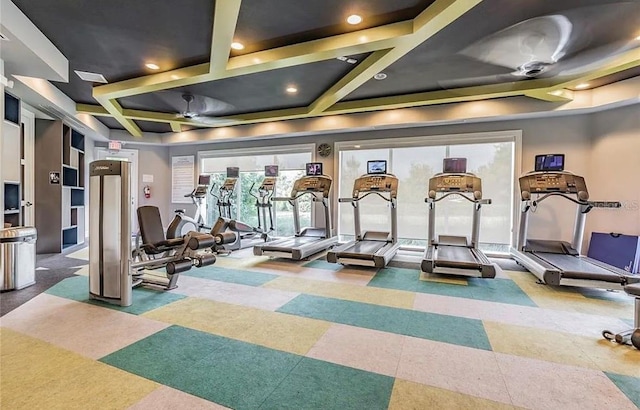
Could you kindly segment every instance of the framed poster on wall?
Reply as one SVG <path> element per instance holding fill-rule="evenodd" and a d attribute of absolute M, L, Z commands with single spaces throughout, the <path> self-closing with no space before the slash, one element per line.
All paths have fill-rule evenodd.
<path fill-rule="evenodd" d="M 190 198 L 186 197 L 194 190 L 194 179 L 195 165 L 194 156 L 174 156 L 172 159 L 172 203 L 191 203 Z"/>

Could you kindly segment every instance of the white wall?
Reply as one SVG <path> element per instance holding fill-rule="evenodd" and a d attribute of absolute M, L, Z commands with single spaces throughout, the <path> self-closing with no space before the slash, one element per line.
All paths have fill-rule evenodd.
<path fill-rule="evenodd" d="M 640 113 L 637 105 L 594 114 L 591 119 L 593 132 L 592 147 L 590 158 L 590 178 L 587 182 L 590 194 L 592 200 L 616 200 L 622 202 L 623 207 L 619 210 L 607 209 L 594 209 L 588 217 L 587 230 L 589 236 L 591 231 L 602 232 L 614 232 L 640 236 Z"/>

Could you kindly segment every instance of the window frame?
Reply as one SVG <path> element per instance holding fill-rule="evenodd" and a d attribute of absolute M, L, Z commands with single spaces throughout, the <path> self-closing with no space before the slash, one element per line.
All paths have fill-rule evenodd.
<path fill-rule="evenodd" d="M 333 194 L 332 202 L 337 204 L 341 181 L 340 156 L 343 151 L 357 151 L 367 149 L 384 149 L 472 144 L 485 143 L 499 143 L 514 142 L 512 195 L 512 209 L 510 217 L 511 229 L 510 242 L 509 246 L 513 247 L 517 240 L 517 228 L 520 216 L 519 207 L 520 203 L 519 196 L 515 194 L 519 192 L 518 181 L 522 168 L 522 130 L 509 130 L 468 133 L 445 134 L 411 137 L 401 137 L 389 139 L 377 139 L 341 141 L 334 143 L 334 180 L 338 182 Z M 340 220 L 339 216 L 340 208 L 333 215 L 336 232 L 340 232 Z M 415 247 L 402 247 L 399 249 L 414 250 Z M 494 256 L 506 256 L 500 253 Z"/>
<path fill-rule="evenodd" d="M 309 153 L 311 158 L 311 162 L 316 161 L 317 148 L 316 143 L 310 143 L 306 144 L 294 144 L 288 145 L 266 146 L 243 148 L 237 148 L 201 151 L 197 152 L 197 161 L 196 172 L 199 176 L 203 171 L 203 160 L 207 159 L 227 157 L 237 157 L 286 154 L 292 154 Z M 310 217 L 313 225 L 316 215 L 315 207 L 312 205 Z M 237 195 L 236 201 L 239 203 L 241 193 L 238 189 L 235 194 Z M 260 170 L 244 170 L 244 172 L 260 172 Z"/>

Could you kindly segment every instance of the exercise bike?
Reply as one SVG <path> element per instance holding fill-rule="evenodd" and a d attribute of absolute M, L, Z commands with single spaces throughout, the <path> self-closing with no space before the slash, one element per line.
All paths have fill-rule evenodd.
<path fill-rule="evenodd" d="M 210 233 L 211 227 L 206 224 L 206 208 L 207 210 L 206 197 L 210 182 L 210 175 L 200 175 L 198 185 L 192 192 L 184 196 L 190 198 L 195 206 L 195 213 L 194 217 L 187 215 L 185 209 L 176 209 L 174 218 L 167 229 L 167 239 L 181 238 L 186 232 L 193 231 Z M 211 190 L 214 190 L 212 185 Z"/>
<path fill-rule="evenodd" d="M 256 199 L 255 205 L 258 211 L 258 226 L 254 227 L 240 221 L 231 218 L 232 198 L 237 180 L 236 178 L 227 178 L 220 188 L 218 195 L 212 194 L 216 199 L 220 216 L 211 230 L 211 235 L 213 235 L 216 241 L 215 251 L 220 254 L 225 254 L 254 245 L 259 241 L 264 242 L 271 240 L 269 235 L 273 230 L 273 217 L 271 200 L 275 191 L 276 177 L 265 177 L 256 193 L 254 193 L 255 183 L 250 187 L 249 194 Z M 269 224 L 267 228 L 267 212 Z"/>

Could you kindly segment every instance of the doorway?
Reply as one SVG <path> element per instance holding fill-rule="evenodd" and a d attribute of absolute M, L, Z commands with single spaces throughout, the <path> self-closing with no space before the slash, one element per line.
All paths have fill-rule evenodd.
<path fill-rule="evenodd" d="M 138 206 L 138 150 L 130 149 L 124 149 L 117 151 L 113 151 L 105 148 L 95 147 L 95 160 L 110 160 L 125 161 L 131 163 L 131 179 L 130 183 L 131 187 L 131 230 L 132 234 L 136 234 L 138 231 L 137 210 Z"/>

